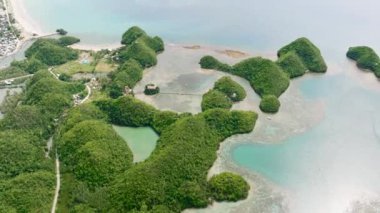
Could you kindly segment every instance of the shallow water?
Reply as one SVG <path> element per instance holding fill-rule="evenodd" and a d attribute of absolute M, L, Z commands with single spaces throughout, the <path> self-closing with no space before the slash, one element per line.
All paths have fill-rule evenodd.
<path fill-rule="evenodd" d="M 150 128 L 136 128 L 116 126 L 112 126 L 118 134 L 126 141 L 130 148 L 133 154 L 133 161 L 135 162 L 139 162 L 143 161 L 148 158 L 154 149 L 155 149 L 156 143 L 158 139 L 158 135 Z"/>

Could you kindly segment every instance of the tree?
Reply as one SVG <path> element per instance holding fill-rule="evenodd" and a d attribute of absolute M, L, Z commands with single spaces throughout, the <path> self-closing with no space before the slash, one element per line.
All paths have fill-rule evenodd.
<path fill-rule="evenodd" d="M 240 176 L 232 173 L 227 172 L 216 175 L 214 176 L 210 179 L 209 184 L 209 189 L 211 193 L 213 198 L 217 201 L 236 201 L 241 200 L 247 198 L 250 187 L 248 183 Z"/>

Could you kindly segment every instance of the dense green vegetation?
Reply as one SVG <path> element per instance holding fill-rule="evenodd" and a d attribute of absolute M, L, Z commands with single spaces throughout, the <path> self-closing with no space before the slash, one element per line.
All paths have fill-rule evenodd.
<path fill-rule="evenodd" d="M 12 78 L 23 76 L 28 74 L 28 73 L 21 69 L 17 67 L 11 66 L 0 70 L 0 80 L 2 80 Z"/>
<path fill-rule="evenodd" d="M 46 212 L 50 211 L 51 203 L 54 193 L 55 185 L 54 162 L 49 158 L 45 156 L 44 148 L 46 145 L 46 140 L 53 134 L 58 118 L 62 115 L 63 111 L 72 106 L 72 94 L 79 92 L 84 89 L 83 85 L 62 82 L 56 79 L 46 70 L 36 71 L 47 67 L 39 61 L 34 56 L 26 60 L 12 63 L 12 68 L 22 70 L 36 74 L 26 83 L 26 91 L 20 94 L 17 98 L 13 108 L 8 108 L 4 117 L 0 122 L 0 166 L 0 201 L 1 211 L 12 212 Z"/>
<path fill-rule="evenodd" d="M 69 173 L 65 174 L 65 181 L 63 195 L 67 201 L 64 205 L 69 209 L 91 210 L 122 212 L 135 210 L 146 212 L 162 210 L 166 212 L 178 212 L 182 209 L 194 207 L 206 207 L 209 203 L 210 194 L 207 188 L 208 184 L 206 178 L 207 172 L 216 158 L 216 151 L 220 142 L 225 138 L 235 134 L 251 132 L 258 116 L 253 112 L 231 111 L 220 109 L 209 110 L 196 116 L 186 113 L 181 115 L 168 111 L 159 111 L 148 105 L 131 97 L 125 96 L 115 100 L 109 99 L 95 102 L 97 106 L 106 113 L 113 124 L 129 126 L 152 126 L 161 136 L 156 149 L 147 160 L 133 166 L 122 167 L 116 172 L 110 172 L 108 167 L 114 167 L 110 160 L 120 163 L 122 158 L 131 163 L 130 155 L 126 156 L 120 153 L 107 157 L 109 143 L 103 143 L 103 138 L 112 135 L 105 123 L 107 116 L 101 112 L 95 105 L 89 104 L 71 110 L 62 125 L 58 149 Z M 97 180 L 105 174 L 110 175 L 104 180 L 112 180 L 97 184 Z M 101 153 L 101 157 L 91 157 L 89 149 Z M 90 165 L 95 162 L 93 158 L 100 159 L 107 163 L 94 163 L 100 165 Z M 94 202 L 95 197 L 101 196 L 102 200 L 98 202 Z M 111 150 L 123 149 L 115 147 Z M 83 178 L 80 174 L 84 174 L 87 178 Z M 118 156 L 120 160 L 112 159 Z M 109 140 L 113 142 L 119 139 Z"/>
<path fill-rule="evenodd" d="M 121 62 L 123 62 L 129 60 L 129 59 L 133 59 L 137 61 L 144 67 L 149 67 L 153 66 L 157 64 L 157 59 L 155 51 L 149 47 L 144 43 L 139 43 L 135 42 L 130 45 L 130 46 L 122 48 L 120 52 L 119 53 L 119 58 Z"/>
<path fill-rule="evenodd" d="M 164 50 L 164 44 L 161 38 L 157 37 L 151 37 L 146 34 L 143 30 L 138 27 L 132 27 L 123 34 L 121 43 L 127 46 L 120 48 L 117 55 L 118 61 L 122 63 L 130 59 L 134 59 L 140 63 L 144 67 L 149 67 L 153 66 L 157 64 L 157 59 L 156 54 Z"/>
<path fill-rule="evenodd" d="M 277 97 L 272 95 L 266 95 L 268 96 L 264 96 L 261 101 L 259 106 L 262 111 L 268 113 L 274 113 L 278 112 L 279 109 L 281 104 Z"/>
<path fill-rule="evenodd" d="M 79 83 L 68 83 L 60 81 L 54 78 L 49 72 L 45 70 L 40 72 L 39 74 L 49 76 L 38 80 L 34 84 L 30 85 L 26 93 L 25 103 L 29 104 L 33 104 L 40 105 L 42 110 L 46 111 L 48 113 L 52 113 L 52 116 L 55 116 L 61 113 L 63 110 L 71 105 L 71 95 L 78 93 L 84 90 L 85 86 Z M 35 75 L 31 80 L 33 82 L 37 78 L 39 78 L 39 75 Z"/>
<path fill-rule="evenodd" d="M 19 61 L 14 61 L 11 63 L 11 67 L 16 67 L 27 72 L 31 74 L 35 73 L 40 70 L 45 69 L 47 69 L 47 65 L 43 63 L 39 60 L 35 58 L 30 58 L 32 59 Z"/>
<path fill-rule="evenodd" d="M 203 96 L 201 105 L 202 111 L 205 111 L 209 109 L 221 108 L 224 109 L 231 109 L 233 104 L 229 97 L 224 93 L 214 89 L 213 89 L 211 90 L 210 90 L 206 93 Z"/>
<path fill-rule="evenodd" d="M 246 59 L 232 66 L 222 63 L 213 57 L 211 56 L 204 56 L 199 62 L 202 68 L 207 69 L 215 69 L 237 75 L 249 81 L 251 86 L 257 94 L 263 98 L 265 96 L 269 96 L 273 98 L 272 96 L 279 97 L 289 86 L 290 82 L 289 78 L 301 76 L 308 70 L 314 72 L 326 72 L 327 68 L 324 60 L 321 55 L 320 50 L 306 38 L 300 38 L 280 49 L 278 52 L 279 59 L 276 63 L 268 59 L 257 57 Z M 274 104 L 270 104 L 272 108 L 268 109 L 267 100 L 264 100 L 260 108 L 271 112 L 278 111 L 279 103 Z M 234 102 L 230 94 L 226 93 Z"/>
<path fill-rule="evenodd" d="M 114 124 L 122 126 L 138 127 L 143 126 L 149 126 L 152 124 L 153 118 L 157 110 L 153 107 L 139 100 L 129 96 L 124 96 L 114 100 L 105 100 L 97 101 L 96 104 L 98 107 L 108 114 L 110 121 Z"/>
<path fill-rule="evenodd" d="M 283 55 L 278 59 L 277 64 L 287 73 L 290 78 L 293 78 L 301 76 L 305 74 L 307 70 L 307 69 L 300 58 L 298 56 L 295 52 L 291 51 Z"/>
<path fill-rule="evenodd" d="M 8 130 L 0 132 L 0 165 L 2 165 L 0 168 L 0 179 L 7 178 L 11 178 L 26 172 L 32 172 L 44 169 L 48 170 L 51 169 L 48 161 L 45 157 L 42 149 L 40 148 L 41 144 L 40 138 L 32 133 L 28 133 L 22 130 Z"/>
<path fill-rule="evenodd" d="M 380 58 L 372 48 L 365 46 L 360 46 L 356 47 L 350 47 L 347 53 L 347 57 L 351 59 L 356 61 L 358 67 L 364 69 L 368 69 L 372 71 L 376 76 L 376 77 L 380 78 Z"/>
<path fill-rule="evenodd" d="M 130 28 L 123 34 L 121 43 L 125 45 L 119 49 L 114 53 L 113 58 L 121 65 L 114 72 L 110 73 L 111 82 L 104 86 L 104 88 L 110 96 L 115 99 L 123 95 L 125 87 L 128 86 L 131 90 L 142 79 L 143 73 L 143 69 L 157 64 L 157 54 L 164 50 L 164 44 L 161 38 L 148 36 L 143 30 L 136 26 Z"/>
<path fill-rule="evenodd" d="M 255 92 L 261 96 L 266 95 L 272 95 L 279 96 L 288 88 L 289 84 L 289 79 L 288 77 L 277 64 L 270 60 L 259 57 L 247 59 L 236 64 L 229 69 L 222 70 L 241 77 L 247 79 L 250 83 Z M 219 67 L 220 62 L 210 56 L 206 56 L 200 60 L 207 61 L 211 61 L 211 63 L 207 63 L 207 65 L 201 61 L 201 66 L 204 68 L 209 68 L 216 69 L 220 70 Z"/>
<path fill-rule="evenodd" d="M 182 115 L 180 115 L 177 113 L 170 111 L 159 111 L 155 113 L 153 117 L 152 127 L 154 128 L 156 132 L 161 133 L 172 124 L 176 122 L 178 119 L 182 117 Z"/>
<path fill-rule="evenodd" d="M 216 158 L 216 151 L 221 141 L 226 138 L 234 134 L 250 132 L 253 128 L 257 115 L 251 112 L 247 112 L 235 111 L 231 112 L 223 109 L 214 109 L 195 116 L 186 117 L 178 120 L 162 133 L 158 143 L 158 147 L 146 161 L 138 164 L 119 176 L 111 186 L 109 191 L 110 195 L 110 208 L 114 211 L 119 212 L 142 209 L 145 205 L 150 209 L 158 205 L 162 205 L 169 208 L 173 211 L 178 212 L 182 209 L 193 207 L 205 207 L 209 203 L 206 189 L 207 183 L 206 178 L 208 169 L 211 167 Z"/>
<path fill-rule="evenodd" d="M 14 178 L 7 180 L 0 180 L 0 210 L 5 207 L 6 212 L 49 212 L 51 208 L 51 201 L 54 195 L 55 181 L 55 177 L 54 173 L 45 171 L 38 171 L 40 172 L 25 173 L 18 176 Z"/>
<path fill-rule="evenodd" d="M 47 70 L 47 66 L 57 65 L 75 59 L 69 55 L 77 55 L 76 51 L 66 47 L 75 40 L 66 38 L 62 41 L 51 39 L 40 39 L 27 50 L 27 60 L 13 63 L 13 69 L 36 73 L 26 84 L 26 90 L 8 105 L 13 105 L 15 109 L 7 109 L 7 113 L 0 123 L 0 165 L 4 165 L 0 170 L 0 212 L 46 212 L 50 210 L 55 188 L 54 162 L 52 159 L 55 153 L 45 153 L 47 140 L 53 137 L 54 147 L 61 162 L 62 182 L 58 207 L 58 212 L 179 212 L 186 208 L 205 207 L 214 200 L 222 200 L 215 195 L 216 187 L 212 189 L 207 181 L 207 173 L 217 157 L 216 152 L 223 140 L 235 134 L 242 134 L 252 131 L 258 116 L 255 112 L 233 111 L 226 109 L 210 109 L 195 116 L 189 113 L 179 114 L 168 111 L 160 111 L 149 105 L 130 96 L 125 96 L 114 99 L 108 97 L 72 108 L 73 104 L 72 96 L 83 92 L 85 86 L 78 82 L 65 82 L 57 79 Z M 132 28 L 123 35 L 123 42 L 126 46 L 117 51 L 119 56 L 127 56 L 120 61 L 120 66 L 109 77 L 107 88 L 117 87 L 122 90 L 124 86 L 132 87 L 141 79 L 143 68 L 154 65 L 149 60 L 156 60 L 156 54 L 164 49 L 162 40 L 157 37 L 151 38 L 140 29 Z M 112 128 L 111 124 L 135 127 L 152 127 L 160 136 L 157 146 L 149 158 L 142 162 L 133 165 L 133 155 L 127 144 Z M 212 91 L 221 95 L 232 106 L 231 98 L 241 99 L 246 95 L 239 84 L 227 78 L 222 78 L 215 86 L 218 90 Z M 240 181 L 227 184 L 228 191 L 223 188 L 220 194 L 231 200 L 235 197 L 242 199 Z M 115 60 L 112 54 L 109 60 Z"/>
<path fill-rule="evenodd" d="M 146 35 L 145 31 L 138 27 L 138 26 L 134 26 L 130 28 L 122 35 L 122 38 L 121 43 L 125 45 L 129 45 L 133 43 L 135 41 L 140 37 L 144 35 Z"/>
<path fill-rule="evenodd" d="M 259 57 L 247 59 L 234 65 L 232 73 L 233 74 L 240 76 L 248 80 L 255 91 L 255 92 L 261 96 L 268 95 L 274 95 L 278 97 L 288 88 L 290 82 L 288 77 L 277 64 L 270 60 Z"/>
<path fill-rule="evenodd" d="M 77 179 L 85 182 L 90 186 L 101 186 L 110 182 L 115 176 L 117 174 L 131 167 L 133 157 L 131 152 L 125 141 L 118 136 L 111 126 L 101 120 L 88 120 L 78 123 L 66 132 L 61 132 L 62 136 L 58 142 L 57 146 L 60 154 L 61 160 L 68 168 L 72 170 Z"/>
<path fill-rule="evenodd" d="M 58 40 L 54 39 L 38 39 L 37 41 L 33 43 L 31 47 L 27 50 L 25 52 L 25 56 L 29 59 L 34 58 L 49 66 L 60 65 L 65 63 L 71 60 L 74 60 L 78 58 L 78 52 L 70 48 L 63 46 L 61 46 Z"/>
<path fill-rule="evenodd" d="M 230 72 L 232 69 L 232 67 L 230 65 L 222 63 L 218 60 L 212 56 L 206 56 L 202 57 L 199 63 L 203 69 L 211 69 L 218 70 L 226 72 Z"/>
<path fill-rule="evenodd" d="M 129 88 L 133 88 L 142 78 L 143 74 L 143 69 L 141 65 L 135 60 L 131 59 L 120 65 L 116 71 L 110 73 L 109 77 L 111 78 L 112 82 L 108 89 L 109 93 L 112 98 L 116 98 L 122 95 L 123 94 L 122 92 L 127 85 Z"/>
<path fill-rule="evenodd" d="M 300 38 L 282 48 L 278 51 L 278 55 L 280 59 L 283 55 L 284 55 L 290 52 L 295 52 L 293 53 L 297 54 L 309 71 L 314 72 L 326 72 L 327 70 L 327 66 L 322 56 L 321 55 L 320 51 L 311 41 L 306 38 Z"/>
<path fill-rule="evenodd" d="M 236 102 L 244 100 L 246 96 L 246 92 L 242 86 L 237 83 L 238 82 L 233 81 L 231 77 L 226 76 L 221 78 L 215 83 L 214 88 L 214 89 L 224 93 L 225 94 L 233 101 Z"/>
<path fill-rule="evenodd" d="M 214 176 L 210 179 L 209 184 L 209 188 L 211 192 L 213 198 L 218 201 L 236 201 L 241 200 L 247 198 L 250 187 L 248 183 L 240 176 L 232 173 L 226 172 Z"/>
<path fill-rule="evenodd" d="M 60 44 L 62 46 L 67 46 L 72 45 L 76 43 L 79 43 L 80 41 L 80 39 L 72 36 L 63 36 L 58 39 L 58 44 Z"/>

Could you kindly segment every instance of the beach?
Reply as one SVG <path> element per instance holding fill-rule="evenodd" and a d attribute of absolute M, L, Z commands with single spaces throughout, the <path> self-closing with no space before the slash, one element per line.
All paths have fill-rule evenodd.
<path fill-rule="evenodd" d="M 25 8 L 23 0 L 5 0 L 8 4 L 8 8 L 9 12 L 13 14 L 18 24 L 19 25 L 17 25 L 22 32 L 22 36 L 23 36 L 25 40 L 33 36 L 33 34 L 42 35 L 52 34 L 54 32 L 46 32 L 42 30 L 41 26 L 38 25 L 29 14 L 26 8 Z"/>

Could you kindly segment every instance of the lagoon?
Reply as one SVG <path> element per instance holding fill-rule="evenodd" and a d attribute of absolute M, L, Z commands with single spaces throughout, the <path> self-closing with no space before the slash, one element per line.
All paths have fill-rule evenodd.
<path fill-rule="evenodd" d="M 152 129 L 147 127 L 145 128 L 135 128 L 129 127 L 113 126 L 113 127 L 118 134 L 126 141 L 131 150 L 133 154 L 133 161 L 135 162 L 139 162 L 143 161 L 148 158 L 154 149 L 155 149 L 157 140 L 158 140 L 158 136 Z"/>

